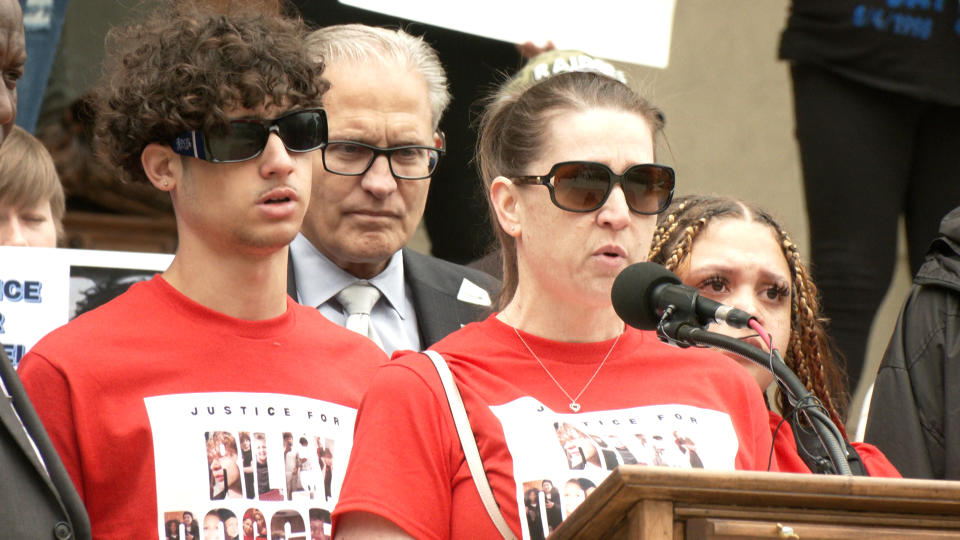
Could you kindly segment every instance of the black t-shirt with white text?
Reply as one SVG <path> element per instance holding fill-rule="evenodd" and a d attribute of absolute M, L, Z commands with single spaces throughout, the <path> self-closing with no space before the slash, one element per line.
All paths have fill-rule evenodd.
<path fill-rule="evenodd" d="M 780 58 L 798 63 L 816 64 L 873 87 L 904 94 L 923 100 L 954 106 L 960 105 L 960 11 L 957 0 L 793 0 L 787 24 L 782 36 L 779 53 Z"/>

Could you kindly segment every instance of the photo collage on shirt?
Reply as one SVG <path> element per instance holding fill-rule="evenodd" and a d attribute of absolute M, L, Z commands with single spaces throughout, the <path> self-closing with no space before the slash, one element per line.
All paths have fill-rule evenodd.
<path fill-rule="evenodd" d="M 659 466 L 677 468 L 706 468 L 731 470 L 735 468 L 739 442 L 730 417 L 725 413 L 684 404 L 663 404 L 570 414 L 555 412 L 533 397 L 524 396 L 489 409 L 499 421 L 510 453 L 516 487 L 516 499 L 524 533 L 532 538 L 545 538 L 582 504 L 583 500 L 619 466 Z"/>
<path fill-rule="evenodd" d="M 313 434 L 285 432 L 268 434 L 260 431 L 206 431 L 201 446 L 197 444 L 197 451 L 205 450 L 208 492 L 204 498 L 210 500 L 210 506 L 200 509 L 164 511 L 162 515 L 166 540 L 324 540 L 330 539 L 333 459 L 335 453 L 334 440 Z M 270 466 L 275 463 L 283 463 L 282 467 Z M 306 516 L 300 509 L 305 507 Z M 285 474 L 276 474 L 281 469 Z"/>

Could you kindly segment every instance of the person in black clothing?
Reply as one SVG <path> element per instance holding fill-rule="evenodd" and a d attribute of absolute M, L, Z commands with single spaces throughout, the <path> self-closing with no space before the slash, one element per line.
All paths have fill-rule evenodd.
<path fill-rule="evenodd" d="M 543 530 L 543 526 L 539 503 L 539 490 L 535 488 L 530 488 L 525 491 L 525 513 L 531 540 L 544 540 L 545 536 Z"/>
<path fill-rule="evenodd" d="M 320 466 L 323 473 L 323 477 L 325 500 L 329 500 L 332 495 L 332 451 L 328 448 L 323 448 L 322 451 L 318 451 L 318 454 Z"/>
<path fill-rule="evenodd" d="M 261 495 L 270 491 L 269 480 L 269 473 L 267 465 L 267 461 L 266 438 L 263 432 L 258 432 L 254 434 L 255 445 L 254 443 L 256 462 L 257 493 Z"/>
<path fill-rule="evenodd" d="M 179 529 L 180 521 L 175 519 L 165 521 L 166 540 L 180 540 Z"/>
<path fill-rule="evenodd" d="M 878 372 L 874 387 L 864 441 L 874 444 L 882 450 L 904 477 L 960 480 L 960 422 L 956 413 L 960 408 L 960 206 L 951 211 L 941 222 L 940 234 L 931 246 L 924 263 L 915 277 L 910 295 L 903 307 Z"/>
<path fill-rule="evenodd" d="M 187 511 L 182 514 L 185 533 L 185 540 L 200 540 L 199 527 L 199 523 L 196 521 L 192 512 Z"/>
<path fill-rule="evenodd" d="M 239 436 L 242 464 L 242 468 L 244 479 L 244 487 L 246 498 L 251 499 L 255 497 L 254 486 L 253 457 L 253 450 L 249 432 L 240 432 Z"/>
<path fill-rule="evenodd" d="M 555 487 L 550 480 L 543 480 L 541 485 L 544 498 L 549 532 L 552 532 L 555 528 L 559 526 L 563 519 L 559 489 Z"/>
<path fill-rule="evenodd" d="M 886 0 L 793 0 L 780 47 L 780 57 L 791 62 L 796 123 L 811 238 L 811 263 L 822 297 L 823 310 L 830 323 L 829 331 L 846 360 L 850 389 L 855 391 L 860 378 L 872 321 L 891 282 L 896 259 L 899 218 L 904 217 L 911 273 L 917 273 L 927 247 L 936 235 L 939 219 L 960 202 L 960 161 L 955 154 L 960 146 L 960 37 L 958 2 L 890 2 Z"/>

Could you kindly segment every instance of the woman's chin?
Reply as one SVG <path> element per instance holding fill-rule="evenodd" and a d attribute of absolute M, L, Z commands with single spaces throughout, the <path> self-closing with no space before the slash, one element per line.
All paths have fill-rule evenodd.
<path fill-rule="evenodd" d="M 773 380 L 773 375 L 769 370 L 753 361 L 731 352 L 727 351 L 723 351 L 724 354 L 734 360 L 745 369 L 756 382 L 761 390 L 765 390 Z"/>

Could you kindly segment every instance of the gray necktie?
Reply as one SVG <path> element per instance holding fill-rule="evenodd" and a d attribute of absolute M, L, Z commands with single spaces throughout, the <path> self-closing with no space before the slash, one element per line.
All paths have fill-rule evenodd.
<path fill-rule="evenodd" d="M 346 287 L 337 294 L 336 298 L 346 310 L 348 315 L 345 325 L 346 328 L 368 337 L 383 349 L 383 346 L 371 323 L 371 310 L 381 296 L 380 292 L 376 287 L 365 281 L 358 281 Z"/>

